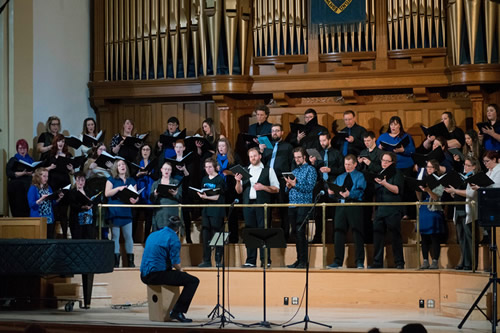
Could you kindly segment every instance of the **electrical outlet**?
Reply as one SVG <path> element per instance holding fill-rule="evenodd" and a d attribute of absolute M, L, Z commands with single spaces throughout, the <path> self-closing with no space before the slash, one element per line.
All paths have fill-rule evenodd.
<path fill-rule="evenodd" d="M 299 302 L 299 298 L 297 297 L 292 297 L 292 305 L 298 305 Z"/>
<path fill-rule="evenodd" d="M 284 305 L 287 306 L 289 305 L 289 297 L 284 297 Z"/>
<path fill-rule="evenodd" d="M 432 299 L 428 299 L 427 302 L 427 308 L 434 308 L 435 306 L 435 301 Z"/>
<path fill-rule="evenodd" d="M 419 302 L 419 308 L 425 308 L 425 301 L 422 299 L 420 299 Z"/>

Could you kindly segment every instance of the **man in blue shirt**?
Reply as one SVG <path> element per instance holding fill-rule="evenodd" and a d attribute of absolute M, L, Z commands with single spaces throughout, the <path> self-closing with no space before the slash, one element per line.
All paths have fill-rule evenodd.
<path fill-rule="evenodd" d="M 345 240 L 347 231 L 349 226 L 351 227 L 355 244 L 355 253 L 356 267 L 361 269 L 364 268 L 364 239 L 363 216 L 363 208 L 354 206 L 340 206 L 335 209 L 334 226 L 335 233 L 334 240 L 335 258 L 333 264 L 326 266 L 329 268 L 339 268 L 343 265 L 345 250 Z M 366 181 L 364 176 L 361 172 L 356 170 L 357 160 L 354 155 L 348 154 L 344 159 L 344 164 L 345 172 L 337 177 L 334 183 L 339 186 L 345 187 L 344 191 L 339 192 L 337 196 L 340 203 L 351 202 L 358 202 L 362 201 L 364 192 L 366 188 Z M 334 195 L 333 191 L 329 189 L 329 194 Z"/>
<path fill-rule="evenodd" d="M 289 204 L 305 204 L 313 202 L 313 191 L 317 177 L 317 173 L 314 167 L 306 163 L 306 153 L 305 149 L 301 147 L 297 147 L 293 151 L 295 162 L 297 166 L 292 172 L 294 177 L 286 177 L 286 189 L 289 193 Z M 287 266 L 289 268 L 307 268 L 307 255 L 306 224 L 302 225 L 310 208 L 308 207 L 298 207 L 290 206 L 288 214 L 292 229 L 296 234 L 296 240 L 297 262 Z"/>
<path fill-rule="evenodd" d="M 185 317 L 184 313 L 187 312 L 193 297 L 199 284 L 198 278 L 182 271 L 180 260 L 180 251 L 181 245 L 178 237 L 176 233 L 182 223 L 178 216 L 172 216 L 169 220 L 167 227 L 150 234 L 146 242 L 140 269 L 142 282 L 148 285 L 165 285 L 182 286 L 184 287 L 179 297 L 170 314 L 170 318 L 182 322 L 192 322 L 192 320 Z"/>

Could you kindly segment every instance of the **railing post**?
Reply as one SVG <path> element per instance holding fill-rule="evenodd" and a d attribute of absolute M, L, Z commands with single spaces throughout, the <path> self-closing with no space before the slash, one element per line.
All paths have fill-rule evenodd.
<path fill-rule="evenodd" d="M 98 239 L 101 240 L 102 238 L 102 204 L 99 204 L 98 209 Z"/>
<path fill-rule="evenodd" d="M 476 270 L 476 236 L 477 238 L 476 231 L 476 222 L 473 218 L 472 222 L 472 234 L 471 236 L 472 240 L 471 244 L 472 258 L 472 272 L 474 273 Z M 475 210 L 475 201 L 471 201 L 471 210 L 469 211 L 474 212 Z M 465 227 L 467 227 L 466 224 Z M 494 260 L 496 260 L 495 257 Z"/>
<path fill-rule="evenodd" d="M 326 203 L 322 203 L 322 240 L 323 262 L 323 267 L 326 267 L 326 220 L 327 222 L 326 213 Z"/>
<path fill-rule="evenodd" d="M 420 203 L 419 200 L 416 204 L 416 234 L 417 262 L 417 269 L 419 269 L 421 265 L 420 256 L 420 231 L 419 220 L 420 216 L 419 215 Z"/>
<path fill-rule="evenodd" d="M 264 203 L 264 229 L 268 229 L 268 213 L 267 215 L 268 204 L 266 203 Z M 267 248 L 261 248 L 261 251 L 264 251 L 264 263 L 261 264 L 263 264 L 265 268 L 263 269 L 267 268 L 267 264 L 269 261 Z"/>

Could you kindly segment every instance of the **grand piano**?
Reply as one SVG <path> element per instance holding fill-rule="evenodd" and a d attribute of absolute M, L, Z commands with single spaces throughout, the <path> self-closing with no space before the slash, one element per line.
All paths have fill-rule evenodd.
<path fill-rule="evenodd" d="M 0 298 L 22 296 L 36 297 L 41 295 L 20 295 L 18 290 L 28 290 L 30 286 L 26 284 L 30 277 L 59 276 L 72 276 L 76 274 L 82 274 L 82 279 L 84 302 L 83 308 L 90 308 L 94 274 L 109 273 L 113 271 L 114 263 L 114 242 L 107 240 L 78 240 L 34 239 L 0 239 Z"/>

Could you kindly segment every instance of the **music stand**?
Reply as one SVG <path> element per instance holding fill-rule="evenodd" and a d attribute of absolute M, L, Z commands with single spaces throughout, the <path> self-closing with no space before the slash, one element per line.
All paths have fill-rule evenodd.
<path fill-rule="evenodd" d="M 279 228 L 270 228 L 266 229 L 256 228 L 243 229 L 243 241 L 247 248 L 262 248 L 263 251 L 268 248 L 286 248 L 286 242 L 283 229 Z M 263 263 L 263 321 L 248 325 L 251 326 L 260 326 L 269 328 L 273 325 L 280 325 L 274 323 L 268 322 L 266 318 L 266 269 L 267 263 Z"/>
<path fill-rule="evenodd" d="M 226 312 L 232 317 L 235 318 L 221 305 L 220 300 L 220 264 L 216 263 L 217 271 L 217 303 L 210 313 L 208 314 L 208 318 L 212 319 L 218 318 Z M 224 245 L 227 244 L 229 233 L 225 232 L 216 232 L 210 241 L 209 246 L 215 249 L 216 255 L 217 258 L 217 249 L 222 247 L 222 251 L 224 251 Z M 222 265 L 224 265 L 224 255 L 222 252 L 221 261 Z M 223 286 L 224 288 L 224 281 Z"/>

